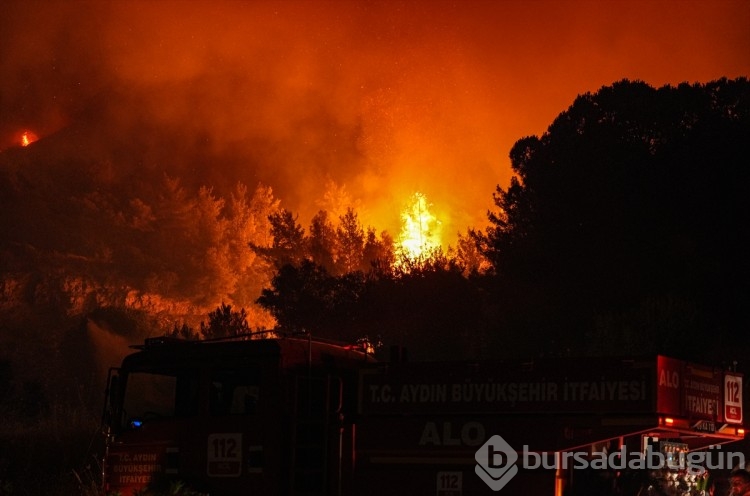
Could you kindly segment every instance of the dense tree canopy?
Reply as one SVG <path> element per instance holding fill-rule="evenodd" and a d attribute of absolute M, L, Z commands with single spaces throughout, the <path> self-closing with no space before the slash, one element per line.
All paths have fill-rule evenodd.
<path fill-rule="evenodd" d="M 208 323 L 201 321 L 201 333 L 204 338 L 209 339 L 246 335 L 250 333 L 250 328 L 247 321 L 247 315 L 245 309 L 236 310 L 232 310 L 232 306 L 222 303 L 221 306 L 208 314 Z"/>
<path fill-rule="evenodd" d="M 348 341 L 366 339 L 371 342 L 414 347 L 414 355 L 429 359 L 466 357 L 471 341 L 480 313 L 476 288 L 464 275 L 464 266 L 438 251 L 419 260 L 402 259 L 396 263 L 393 239 L 386 233 L 377 236 L 374 229 L 361 226 L 355 211 L 349 207 L 334 226 L 326 211 L 320 211 L 313 219 L 307 236 L 292 213 L 283 211 L 271 217 L 272 231 L 279 238 L 268 248 L 253 246 L 255 250 L 278 268 L 269 288 L 265 288 L 257 301 L 274 316 L 280 327 L 288 331 L 307 331 L 314 335 Z"/>
<path fill-rule="evenodd" d="M 622 81 L 592 94 L 580 95 L 568 110 L 560 114 L 542 137 L 527 137 L 516 142 L 510 154 L 515 177 L 506 189 L 498 188 L 495 199 L 498 210 L 490 214 L 491 228 L 476 237 L 494 269 L 493 291 L 503 310 L 502 324 L 512 329 L 528 328 L 530 336 L 547 338 L 555 344 L 548 351 L 562 352 L 569 348 L 599 352 L 668 351 L 670 347 L 696 354 L 713 344 L 744 338 L 740 330 L 748 328 L 747 305 L 750 300 L 747 247 L 750 225 L 750 86 L 745 79 L 655 89 L 641 82 Z"/>
<path fill-rule="evenodd" d="M 697 359 L 727 359 L 736 347 L 748 345 L 742 331 L 749 323 L 745 310 L 750 302 L 750 265 L 744 240 L 750 238 L 750 169 L 746 165 L 750 150 L 750 87 L 745 79 L 655 89 L 642 82 L 621 81 L 594 94 L 584 94 L 556 118 L 544 135 L 521 138 L 509 153 L 516 175 L 506 189 L 498 187 L 487 232 L 473 231 L 445 255 L 439 252 L 420 260 L 394 260 L 392 249 L 363 256 L 363 247 L 391 241 L 386 236 L 379 241 L 368 228 L 366 237 L 350 208 L 335 227 L 324 211 L 314 218 L 308 238 L 289 212 L 270 220 L 283 240 L 298 237 L 295 243 L 275 242 L 274 246 L 302 251 L 276 258 L 278 272 L 258 301 L 282 324 L 348 340 L 365 336 L 391 344 L 411 344 L 432 358 L 452 356 L 518 356 L 663 353 Z"/>
<path fill-rule="evenodd" d="M 293 331 L 306 331 L 318 336 L 353 342 L 360 339 L 383 344 L 387 348 L 393 345 L 410 348 L 412 356 L 423 359 L 452 359 L 481 356 L 482 316 L 480 288 L 463 274 L 463 268 L 440 253 L 435 253 L 427 260 L 406 262 L 398 267 L 377 265 L 367 272 L 355 271 L 336 276 L 329 273 L 320 265 L 307 259 L 298 266 L 288 264 L 281 268 L 271 282 L 271 288 L 264 289 L 258 301 L 274 315 L 282 328 Z"/>

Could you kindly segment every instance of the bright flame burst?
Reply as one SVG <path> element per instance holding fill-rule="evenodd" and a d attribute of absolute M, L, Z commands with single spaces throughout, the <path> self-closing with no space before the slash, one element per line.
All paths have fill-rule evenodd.
<path fill-rule="evenodd" d="M 20 139 L 20 145 L 24 147 L 25 147 L 38 140 L 38 136 L 34 133 L 30 131 L 27 130 L 22 133 Z"/>
<path fill-rule="evenodd" d="M 398 242 L 401 251 L 408 259 L 417 260 L 428 255 L 433 251 L 440 247 L 441 223 L 430 211 L 428 202 L 424 194 L 418 192 L 413 195 L 410 203 L 401 214 L 402 222 L 402 227 Z"/>

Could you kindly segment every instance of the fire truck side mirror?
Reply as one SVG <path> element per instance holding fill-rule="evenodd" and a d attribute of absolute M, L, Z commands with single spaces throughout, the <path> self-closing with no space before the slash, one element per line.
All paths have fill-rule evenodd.
<path fill-rule="evenodd" d="M 104 432 L 109 433 L 111 428 L 113 427 L 113 415 L 119 401 L 118 399 L 120 395 L 119 389 L 120 389 L 119 369 L 114 368 L 110 368 L 107 378 L 104 402 L 101 421 Z"/>

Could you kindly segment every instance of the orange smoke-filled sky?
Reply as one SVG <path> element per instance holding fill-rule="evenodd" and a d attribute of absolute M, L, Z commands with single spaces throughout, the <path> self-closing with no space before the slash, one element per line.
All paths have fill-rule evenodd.
<path fill-rule="evenodd" d="M 284 206 L 309 218 L 320 206 L 326 182 L 334 181 L 358 201 L 363 222 L 397 234 L 401 210 L 414 191 L 425 193 L 447 234 L 485 225 L 495 185 L 506 186 L 511 175 L 508 153 L 515 140 L 542 132 L 577 96 L 624 78 L 642 80 L 654 86 L 747 76 L 750 72 L 750 7 L 746 1 L 543 1 L 539 0 L 455 1 L 238 1 L 38 2 L 6 0 L 0 20 L 0 138 L 0 150 L 19 129 L 31 129 L 42 138 L 78 122 L 96 118 L 125 144 L 143 121 L 166 135 L 138 139 L 142 147 L 162 150 L 149 156 L 155 162 L 202 160 L 184 169 L 211 179 L 225 175 L 252 185 L 259 180 L 271 185 Z"/>

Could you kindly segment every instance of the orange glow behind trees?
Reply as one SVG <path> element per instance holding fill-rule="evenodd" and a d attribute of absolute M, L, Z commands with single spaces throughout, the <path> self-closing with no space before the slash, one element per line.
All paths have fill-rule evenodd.
<path fill-rule="evenodd" d="M 196 178 L 193 185 L 206 185 L 226 194 L 235 182 L 269 184 L 287 207 L 308 221 L 321 208 L 309 199 L 331 179 L 347 191 L 364 222 L 398 235 L 401 226 L 396 204 L 418 185 L 440 209 L 444 244 L 454 244 L 456 234 L 470 227 L 484 227 L 494 185 L 508 186 L 512 173 L 507 153 L 519 137 L 539 134 L 576 95 L 625 78 L 657 85 L 747 75 L 750 11 L 743 1 L 681 2 L 678 9 L 666 2 L 571 2 L 475 1 L 468 4 L 444 1 L 305 2 L 296 0 L 253 2 L 88 2 L 84 13 L 76 2 L 44 1 L 44 9 L 29 9 L 27 1 L 9 0 L 0 19 L 0 107 L 0 148 L 19 145 L 18 126 L 30 126 L 45 138 L 73 123 L 97 131 L 93 144 L 106 151 L 121 147 L 121 137 L 127 136 L 126 148 L 111 169 L 125 177 L 141 177 L 140 164 L 161 164 L 171 176 Z M 325 207 L 334 219 L 345 212 Z"/>

